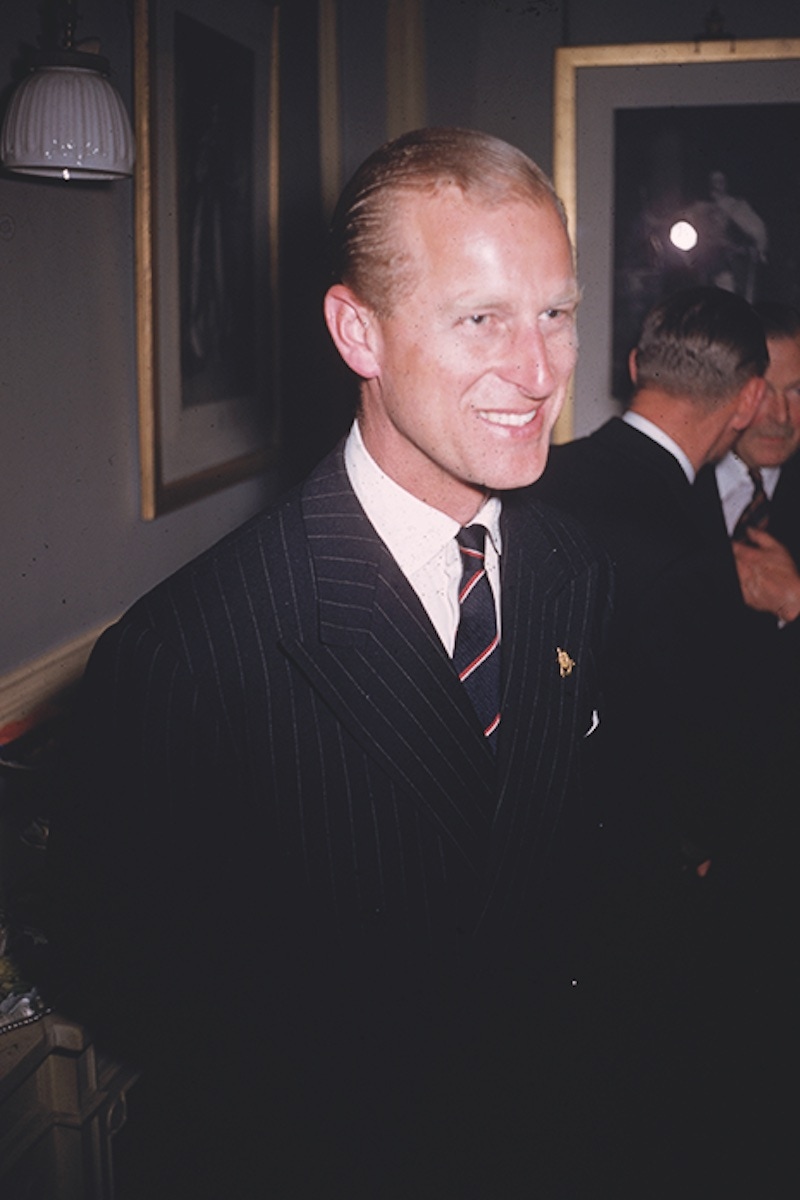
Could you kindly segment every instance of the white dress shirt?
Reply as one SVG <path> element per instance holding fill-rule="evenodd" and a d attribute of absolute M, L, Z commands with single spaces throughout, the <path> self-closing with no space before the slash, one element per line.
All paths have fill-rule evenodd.
<path fill-rule="evenodd" d="M 665 449 L 675 457 L 686 475 L 690 483 L 694 483 L 696 472 L 689 458 L 680 446 L 658 426 L 647 418 L 636 412 L 628 411 L 623 414 L 622 420 L 647 436 Z"/>
<path fill-rule="evenodd" d="M 716 466 L 717 483 L 728 533 L 731 535 L 739 518 L 753 497 L 753 484 L 746 465 L 735 453 L 729 452 Z M 780 476 L 780 466 L 761 468 L 762 479 L 766 496 L 771 500 Z"/>
<path fill-rule="evenodd" d="M 459 618 L 458 592 L 462 574 L 462 560 L 455 538 L 460 526 L 456 520 L 412 495 L 384 473 L 366 449 L 356 420 L 346 442 L 344 456 L 346 470 L 353 489 L 367 516 L 421 601 L 449 656 L 453 655 Z M 489 535 L 486 540 L 486 570 L 494 595 L 498 626 L 500 632 L 500 554 L 502 550 L 500 528 L 501 500 L 490 496 L 470 524 L 478 522 L 486 527 Z"/>

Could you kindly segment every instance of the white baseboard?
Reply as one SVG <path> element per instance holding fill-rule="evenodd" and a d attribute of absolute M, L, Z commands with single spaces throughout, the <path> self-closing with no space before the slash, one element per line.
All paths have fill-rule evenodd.
<path fill-rule="evenodd" d="M 82 674 L 94 643 L 107 626 L 107 622 L 100 626 L 51 651 L 37 659 L 30 661 L 6 675 L 0 678 L 0 741 L 4 740 L 3 733 L 14 733 L 9 727 L 19 725 L 23 727 L 37 712 L 58 699 L 59 695 L 77 681 Z"/>

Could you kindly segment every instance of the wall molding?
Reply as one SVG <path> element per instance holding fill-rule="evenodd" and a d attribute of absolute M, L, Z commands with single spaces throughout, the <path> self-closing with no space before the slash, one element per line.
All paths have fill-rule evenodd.
<path fill-rule="evenodd" d="M 36 723 L 37 715 L 56 703 L 61 695 L 80 679 L 94 643 L 110 622 L 105 623 L 29 662 L 0 678 L 0 743 L 11 740 Z"/>

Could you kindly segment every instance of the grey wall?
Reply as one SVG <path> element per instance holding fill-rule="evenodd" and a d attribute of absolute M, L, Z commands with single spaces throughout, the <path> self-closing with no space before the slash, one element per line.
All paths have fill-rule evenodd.
<path fill-rule="evenodd" d="M 119 614 L 140 592 L 253 512 L 266 499 L 270 481 L 250 481 L 148 524 L 139 518 L 134 309 L 132 182 L 80 187 L 5 175 L 0 182 L 0 675 Z M 78 37 L 98 34 L 126 102 L 131 96 L 131 38 L 125 1 L 82 0 Z M 6 84 L 19 61 L 20 43 L 35 45 L 39 30 L 36 5 L 26 0 L 5 0 L 0 28 L 0 81 Z"/>
<path fill-rule="evenodd" d="M 239 485 L 147 524 L 139 518 L 134 316 L 132 184 L 79 188 L 1 176 L 0 192 L 0 676 L 112 617 L 142 591 L 259 508 L 277 488 L 277 474 Z M 711 4 L 676 0 L 654 5 L 635 0 L 491 0 L 427 0 L 425 24 L 429 121 L 481 127 L 517 143 L 550 169 L 552 148 L 552 58 L 557 44 L 691 39 Z M 283 395 L 292 464 L 316 458 L 346 423 L 345 382 L 326 343 L 318 303 L 324 285 L 316 130 L 315 6 L 312 0 L 283 0 L 282 297 Z M 344 165 L 348 171 L 385 135 L 383 0 L 340 0 L 340 23 Z M 131 101 L 131 36 L 127 0 L 82 0 L 79 36 L 99 35 L 123 95 Z M 800 36 L 800 17 L 795 0 L 728 0 L 722 5 L 730 29 L 740 37 Z M 5 0 L 0 25 L 0 88 L 6 101 L 22 43 L 34 44 L 38 33 L 37 5 L 30 0 Z"/>

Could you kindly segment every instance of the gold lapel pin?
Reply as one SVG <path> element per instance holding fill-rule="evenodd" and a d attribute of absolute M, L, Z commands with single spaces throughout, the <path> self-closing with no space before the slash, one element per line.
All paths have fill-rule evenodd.
<path fill-rule="evenodd" d="M 576 665 L 575 661 L 571 657 L 564 649 L 557 647 L 557 659 L 561 678 L 565 678 L 569 676 Z"/>

